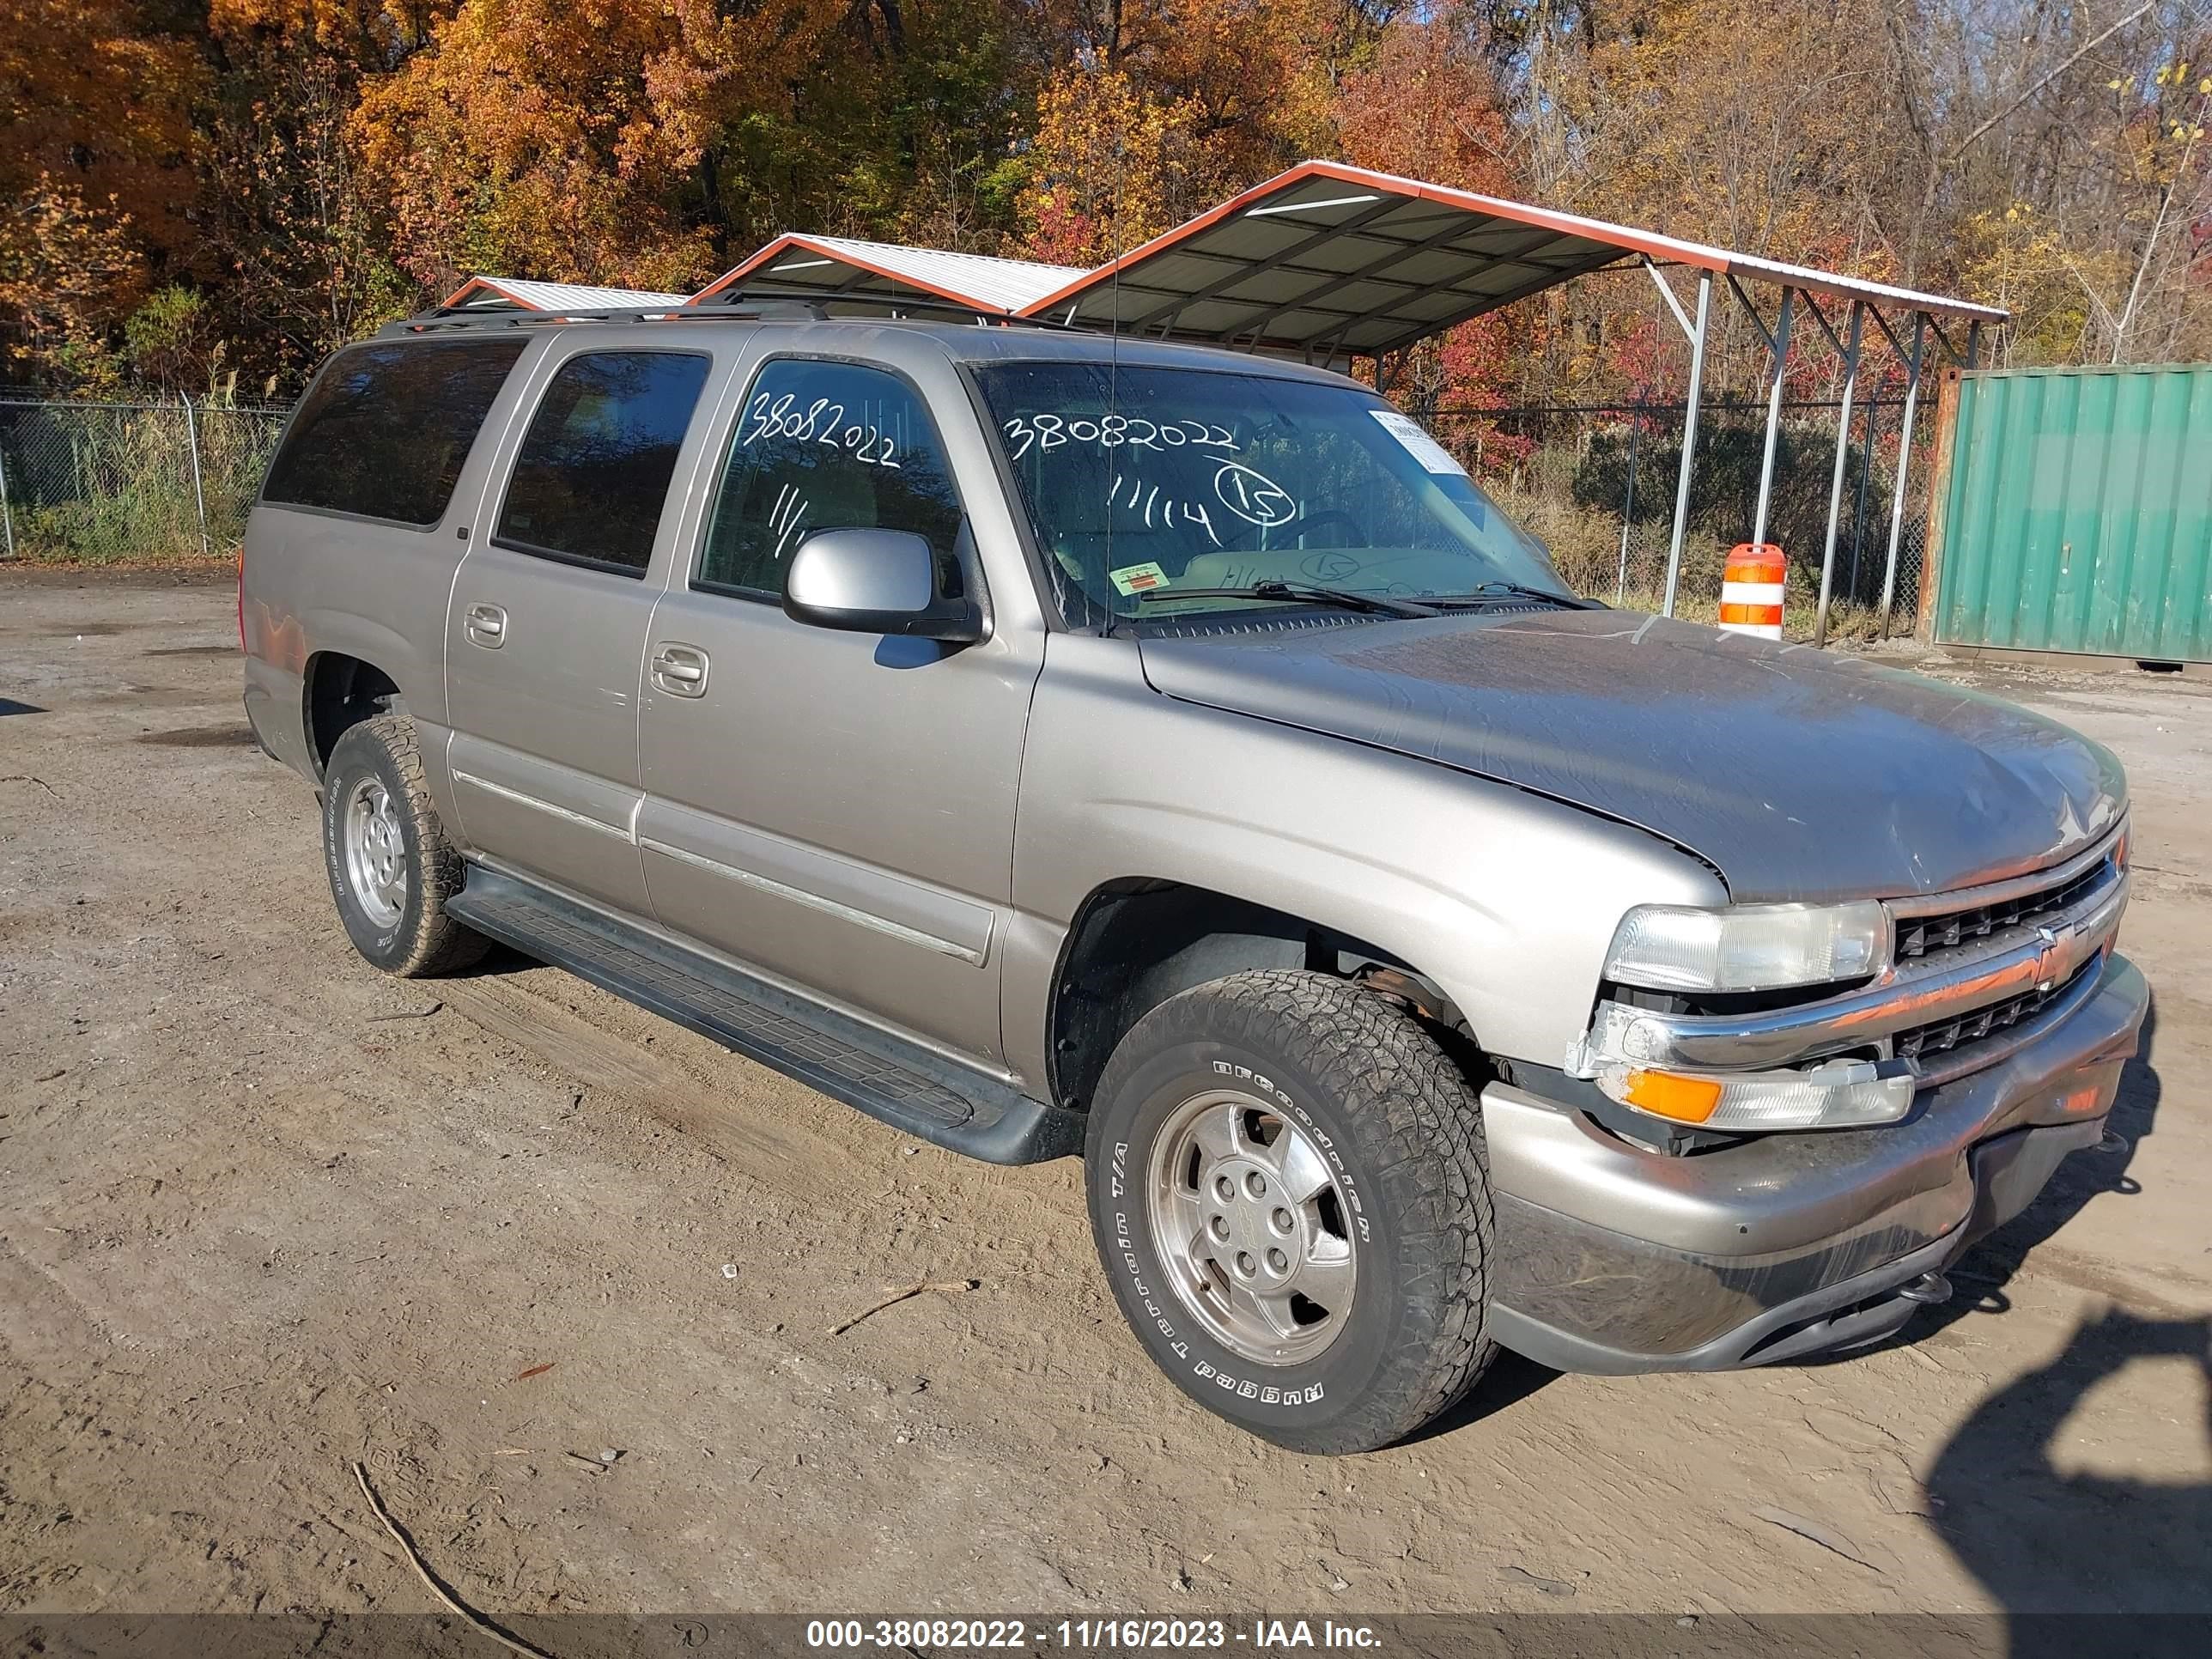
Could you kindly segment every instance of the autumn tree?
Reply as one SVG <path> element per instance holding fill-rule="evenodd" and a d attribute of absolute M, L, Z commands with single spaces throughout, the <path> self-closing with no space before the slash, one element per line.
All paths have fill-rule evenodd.
<path fill-rule="evenodd" d="M 1126 71 L 1078 67 L 1063 71 L 1044 88 L 1038 100 L 1036 134 L 1024 164 L 1026 182 L 1018 207 L 1027 231 L 1025 252 L 1046 262 L 1082 266 L 1099 264 L 1146 242 L 1189 216 L 1183 210 L 1196 193 L 1198 107 L 1188 100 L 1164 100 L 1144 91 Z"/>
<path fill-rule="evenodd" d="M 211 0 L 209 46 L 216 75 L 200 119 L 204 215 L 208 249 L 224 270 L 215 293 L 216 312 L 253 383 L 295 381 L 331 349 L 410 308 L 418 295 L 391 258 L 386 228 L 349 141 L 349 122 L 365 82 L 404 64 L 429 46 L 434 23 L 453 11 L 453 0 L 413 5 L 369 0 Z"/>
<path fill-rule="evenodd" d="M 201 85 L 201 64 L 192 43 L 159 27 L 153 9 L 121 0 L 18 0 L 0 34 L 0 341 L 9 372 L 74 380 L 117 372 L 106 356 L 119 324 L 156 279 L 187 266 L 193 254 L 191 105 Z"/>
<path fill-rule="evenodd" d="M 1343 159 L 1361 166 L 1486 193 L 1509 195 L 1519 187 L 1511 123 L 1492 71 L 1479 47 L 1480 25 L 1463 8 L 1448 7 L 1395 19 L 1346 67 L 1331 112 Z"/>
<path fill-rule="evenodd" d="M 0 227 L 0 312 L 9 321 L 8 366 L 14 373 L 41 375 L 62 383 L 104 390 L 123 367 L 110 353 L 110 334 L 144 289 L 145 257 L 131 234 L 131 223 L 112 197 L 105 204 L 88 202 L 80 187 L 43 174 L 11 204 Z"/>
<path fill-rule="evenodd" d="M 1047 8 L 1068 50 L 1038 98 L 1035 138 L 1018 164 L 1024 184 L 1018 204 L 1030 253 L 1038 258 L 1079 264 L 1105 260 L 1305 156 L 1332 153 L 1337 76 L 1380 24 L 1363 5 L 1309 0 L 1060 0 Z"/>

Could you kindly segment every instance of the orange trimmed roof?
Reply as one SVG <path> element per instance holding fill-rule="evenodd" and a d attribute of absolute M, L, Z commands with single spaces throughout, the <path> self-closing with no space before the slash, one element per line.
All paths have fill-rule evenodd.
<path fill-rule="evenodd" d="M 676 294 L 476 275 L 444 301 L 441 308 L 514 308 L 545 312 L 633 309 L 681 306 L 687 296 Z"/>
<path fill-rule="evenodd" d="M 1078 268 L 832 237 L 786 232 L 692 298 L 691 305 L 711 302 L 720 294 L 738 289 L 799 294 L 805 297 L 878 302 L 918 296 L 944 300 L 988 313 L 1017 314 L 1031 301 L 1085 274 Z"/>

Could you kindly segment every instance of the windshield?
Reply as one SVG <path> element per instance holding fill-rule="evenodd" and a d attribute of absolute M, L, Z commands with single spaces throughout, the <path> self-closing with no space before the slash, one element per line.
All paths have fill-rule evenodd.
<path fill-rule="evenodd" d="M 1511 522 L 1418 424 L 1371 394 L 1353 388 L 1254 374 L 1085 363 L 1022 362 L 980 365 L 976 374 L 1070 625 L 1085 626 L 1139 614 L 1158 620 L 1255 608 L 1250 598 L 1139 599 L 1139 595 L 1279 583 L 1409 599 L 1468 594 L 1499 581 L 1568 594 L 1540 544 Z"/>

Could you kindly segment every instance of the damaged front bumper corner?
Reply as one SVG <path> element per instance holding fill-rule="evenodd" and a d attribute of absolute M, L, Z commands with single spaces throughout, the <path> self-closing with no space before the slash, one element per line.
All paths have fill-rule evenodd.
<path fill-rule="evenodd" d="M 1770 1134 L 1691 1157 L 1660 1157 L 1609 1134 L 1585 1115 L 1499 1083 L 1483 1094 L 1498 1221 L 1489 1334 L 1503 1345 L 1560 1370 L 1603 1373 L 1729 1369 L 1863 1345 L 1891 1334 L 1941 1289 L 1936 1275 L 1978 1238 L 2028 1206 L 2068 1153 L 2098 1142 L 2148 1006 L 2148 986 L 2133 965 L 2112 953 L 2088 989 L 2020 1029 L 2003 1059 L 1921 1091 L 1904 1121 L 1862 1129 Z"/>

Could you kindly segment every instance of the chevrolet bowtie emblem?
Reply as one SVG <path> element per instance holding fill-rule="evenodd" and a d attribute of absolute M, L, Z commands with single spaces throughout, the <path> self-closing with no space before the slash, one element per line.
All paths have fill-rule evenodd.
<path fill-rule="evenodd" d="M 2037 966 L 2038 989 L 2047 991 L 2056 984 L 2060 957 L 2057 934 L 2049 927 L 2039 926 L 2036 930 L 2039 948 Z"/>

